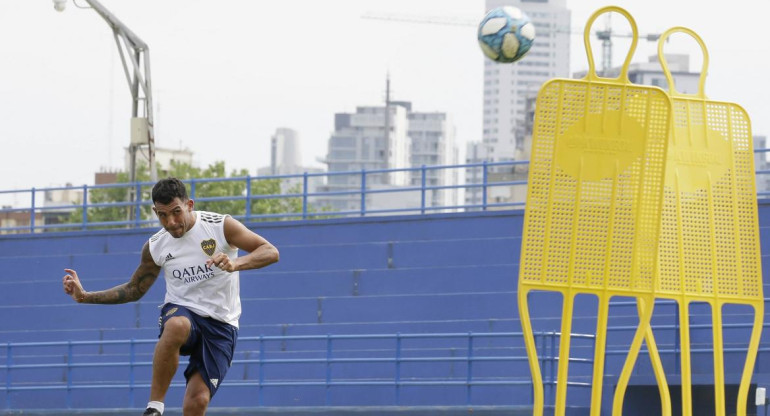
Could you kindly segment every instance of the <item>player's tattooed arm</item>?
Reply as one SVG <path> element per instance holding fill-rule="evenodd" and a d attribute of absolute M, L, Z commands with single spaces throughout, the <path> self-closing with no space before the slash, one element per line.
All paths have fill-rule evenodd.
<path fill-rule="evenodd" d="M 160 272 L 160 267 L 156 265 L 150 254 L 149 247 L 149 243 L 145 243 L 142 252 L 140 264 L 129 281 L 121 285 L 103 291 L 93 292 L 85 292 L 80 303 L 111 304 L 118 304 L 136 301 L 145 295 L 156 280 Z"/>

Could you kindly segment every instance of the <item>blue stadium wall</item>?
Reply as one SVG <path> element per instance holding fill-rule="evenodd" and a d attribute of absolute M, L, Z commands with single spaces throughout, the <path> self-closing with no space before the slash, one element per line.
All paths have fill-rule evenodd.
<path fill-rule="evenodd" d="M 280 248 L 281 262 L 262 270 L 241 272 L 242 305 L 240 337 L 322 335 L 521 332 L 516 301 L 518 265 L 523 216 L 520 211 L 486 212 L 247 224 Z M 138 264 L 140 248 L 155 229 L 143 229 L 0 236 L 0 253 L 4 272 L 0 277 L 0 343 L 143 339 L 157 338 L 158 305 L 163 301 L 164 283 L 160 280 L 140 302 L 123 305 L 77 305 L 61 292 L 63 268 L 77 269 L 86 290 L 100 290 L 125 282 Z M 403 386 L 396 403 L 393 386 L 345 387 L 292 386 L 264 388 L 225 386 L 211 406 L 246 407 L 273 406 L 466 406 L 468 397 L 464 386 Z M 142 407 L 149 391 L 145 386 L 133 390 L 127 403 L 125 389 L 82 390 L 68 396 L 66 391 L 17 391 L 0 393 L 0 402 L 8 409 Z M 695 398 L 702 410 L 713 407 L 710 315 L 703 305 L 692 306 Z M 628 299 L 615 299 L 612 303 L 604 395 L 609 400 L 637 319 L 635 303 Z M 748 341 L 751 310 L 744 307 L 727 307 L 726 313 L 726 368 L 728 400 L 735 396 Z M 660 302 L 653 320 L 676 407 L 678 402 L 677 315 L 674 303 Z M 658 398 L 649 360 L 640 356 L 626 399 L 626 414 L 655 414 Z M 82 369 L 75 375 L 59 366 L 13 372 L 13 382 L 43 383 L 72 377 L 122 380 L 126 370 Z M 472 401 L 473 406 L 514 406 L 531 404 L 531 386 L 475 386 Z M 534 294 L 530 302 L 535 331 L 559 331 L 560 296 Z M 579 383 L 590 383 L 591 366 L 576 360 L 570 367 L 569 401 L 575 414 L 585 414 L 591 389 Z M 503 365 L 475 365 L 474 378 L 529 380 L 529 370 L 525 359 Z M 441 365 L 404 367 L 404 375 L 434 379 L 464 377 L 464 366 L 446 362 Z M 594 333 L 596 300 L 588 296 L 577 298 L 573 333 Z M 764 332 L 753 380 L 754 386 L 770 386 L 770 341 Z M 381 364 L 373 363 L 336 367 L 337 376 L 377 377 L 387 373 Z M 284 365 L 280 374 L 269 374 L 279 379 L 303 378 L 326 371 L 324 365 Z M 764 266 L 770 250 L 770 204 L 759 204 Z M 489 346 L 490 351 L 523 357 L 525 353 L 521 338 L 513 337 Z M 226 382 L 254 379 L 257 369 L 251 364 L 234 365 Z M 593 352 L 591 340 L 574 339 L 572 357 L 590 360 Z M 284 356 L 310 350 L 289 339 L 273 347 Z M 90 352 L 93 362 L 110 362 L 110 346 L 99 346 Z M 542 338 L 538 348 L 555 357 L 559 337 Z M 46 350 L 37 355 L 13 357 L 13 365 L 39 363 Z M 237 357 L 247 358 L 256 354 L 253 344 L 241 343 Z M 171 389 L 168 406 L 180 406 L 181 388 Z M 555 361 L 542 361 L 544 375 L 553 374 Z M 428 340 L 422 346 L 425 350 L 455 347 L 435 345 Z M 51 350 L 49 360 L 61 362 L 60 350 Z M 150 360 L 152 345 L 137 353 Z M 150 369 L 144 367 L 136 375 L 148 379 Z M 546 399 L 553 400 L 553 388 L 546 386 Z M 8 351 L 0 349 L 0 362 L 6 362 Z M 0 384 L 9 375 L 6 370 L 0 372 Z"/>

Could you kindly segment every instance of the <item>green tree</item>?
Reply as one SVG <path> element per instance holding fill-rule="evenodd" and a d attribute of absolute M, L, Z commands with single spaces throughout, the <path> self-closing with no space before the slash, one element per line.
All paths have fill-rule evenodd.
<path fill-rule="evenodd" d="M 88 188 L 88 194 L 83 197 L 88 198 L 88 205 L 107 204 L 103 206 L 89 207 L 87 211 L 87 220 L 88 224 L 124 221 L 134 218 L 135 214 L 135 207 L 132 202 L 137 188 L 129 186 L 108 186 L 110 187 Z M 77 208 L 70 215 L 69 223 L 81 223 L 83 219 L 83 208 Z M 137 182 L 143 182 L 149 180 L 149 174 L 148 169 L 137 169 Z M 118 172 L 116 182 L 120 184 L 125 184 L 129 183 L 129 174 L 124 172 Z M 141 217 L 145 218 L 150 208 L 143 206 L 141 209 Z M 89 227 L 92 228 L 115 228 L 114 224 L 113 226 L 107 226 Z"/>
<path fill-rule="evenodd" d="M 250 215 L 265 215 L 264 220 L 285 220 L 302 218 L 302 198 L 297 196 L 282 196 L 300 193 L 302 188 L 298 185 L 283 192 L 281 180 L 274 178 L 265 179 L 257 178 L 247 179 L 248 171 L 244 169 L 234 170 L 227 176 L 223 160 L 216 162 L 203 169 L 186 164 L 172 161 L 170 169 L 166 172 L 167 176 L 176 177 L 186 182 L 189 196 L 196 201 L 195 205 L 198 210 L 219 212 L 241 217 L 247 214 L 246 208 L 247 186 L 251 185 L 251 196 Z M 89 207 L 87 213 L 88 224 L 126 221 L 135 219 L 136 208 L 133 203 L 136 186 L 123 187 L 89 188 L 88 205 L 105 204 L 105 206 Z M 141 185 L 141 200 L 146 202 L 140 208 L 140 219 L 152 221 L 154 217 L 151 207 L 151 185 Z M 146 165 L 140 165 L 137 170 L 137 181 L 146 183 L 149 179 L 149 170 Z M 82 222 L 82 208 L 77 208 L 70 215 L 70 223 L 78 224 Z M 128 174 L 120 172 L 117 178 L 119 184 L 128 183 Z M 93 228 L 115 228 L 115 225 L 104 224 Z M 271 214 L 297 214 L 293 215 L 269 216 Z M 255 217 L 248 220 L 260 220 Z"/>

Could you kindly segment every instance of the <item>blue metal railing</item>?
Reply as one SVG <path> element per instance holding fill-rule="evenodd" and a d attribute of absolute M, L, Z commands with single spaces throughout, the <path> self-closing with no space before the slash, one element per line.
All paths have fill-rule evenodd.
<path fill-rule="evenodd" d="M 530 161 L 504 161 L 392 169 L 383 169 L 267 176 L 194 179 L 184 181 L 189 185 L 191 197 L 200 205 L 222 202 L 237 203 L 237 212 L 227 212 L 242 221 L 309 219 L 398 214 L 424 214 L 461 211 L 524 208 L 526 173 Z M 3 198 L 15 200 L 12 205 L 2 204 L 0 211 L 0 233 L 26 233 L 103 228 L 136 228 L 156 225 L 157 221 L 153 218 L 149 194 L 154 182 L 138 182 L 103 185 L 39 188 L 0 191 L 0 202 Z M 438 173 L 447 171 L 476 172 L 471 180 L 455 183 L 429 184 L 432 171 Z M 39 193 L 47 194 L 55 192 L 78 192 L 80 203 L 48 205 L 39 203 Z M 213 195 L 200 189 L 211 183 L 234 184 L 240 191 L 234 195 Z M 122 201 L 92 202 L 96 193 L 124 189 L 125 197 Z M 521 196 L 513 196 L 512 192 L 497 201 L 490 201 L 490 191 L 502 187 L 521 188 Z M 255 188 L 267 181 L 279 181 L 285 189 L 277 193 L 257 193 Z M 390 179 L 375 180 L 380 176 L 385 177 L 399 173 L 409 177 L 410 185 L 390 186 Z M 100 210 L 122 208 L 126 212 L 115 213 L 107 220 L 96 220 L 91 217 Z M 265 212 L 256 212 L 255 208 L 267 206 L 272 201 L 284 205 Z M 471 194 L 462 201 L 445 195 L 463 192 Z M 760 198 L 770 197 L 770 191 L 761 191 L 756 194 Z M 770 175 L 770 170 L 757 170 L 756 175 Z M 397 202 L 381 203 L 386 196 Z M 757 155 L 770 149 L 755 149 Z M 377 208 L 396 205 L 398 208 Z M 28 204 L 18 202 L 27 199 Z M 80 216 L 74 215 L 79 210 Z"/>
<path fill-rule="evenodd" d="M 281 387 L 320 386 L 326 389 L 324 405 L 331 405 L 332 388 L 343 386 L 392 386 L 394 393 L 393 405 L 400 405 L 401 388 L 419 386 L 465 386 L 465 404 L 473 406 L 473 387 L 478 386 L 530 386 L 531 382 L 528 372 L 517 378 L 511 375 L 503 377 L 486 376 L 473 369 L 473 363 L 498 363 L 528 361 L 521 341 L 515 343 L 510 341 L 524 337 L 522 333 L 509 332 L 491 333 L 461 333 L 381 334 L 343 335 L 269 336 L 239 337 L 239 347 L 235 354 L 248 357 L 233 359 L 233 365 L 257 365 L 258 371 L 255 378 L 225 381 L 229 387 L 254 388 L 257 392 L 257 402 L 252 406 L 265 406 L 265 387 Z M 144 345 L 155 345 L 156 339 L 1 343 L 0 350 L 5 349 L 5 365 L 0 365 L 0 371 L 5 371 L 5 384 L 0 390 L 6 393 L 5 409 L 13 409 L 13 392 L 32 391 L 66 391 L 66 406 L 71 409 L 74 393 L 83 390 L 97 390 L 120 389 L 126 393 L 128 407 L 136 407 L 135 390 L 150 387 L 150 379 L 147 372 L 143 378 L 136 374 L 135 369 L 152 366 L 150 349 L 141 354 L 136 351 Z M 403 377 L 401 369 L 404 364 L 465 363 L 465 376 L 443 377 Z M 542 332 L 534 334 L 536 341 L 542 348 L 541 367 L 552 369 L 544 374 L 546 386 L 555 386 L 556 380 L 554 370 L 558 359 L 555 338 L 559 337 L 559 332 Z M 325 365 L 324 377 L 295 379 L 267 377 L 266 366 L 288 366 L 294 364 Z M 393 377 L 336 377 L 333 367 L 340 364 L 368 365 L 375 364 L 392 364 Z M 272 358 L 281 352 L 269 349 L 269 343 L 299 342 L 320 341 L 325 345 L 322 351 L 308 351 L 302 356 L 290 358 Z M 123 381 L 90 379 L 86 382 L 73 382 L 74 372 L 80 369 L 105 369 L 128 368 L 128 376 Z M 127 347 L 127 351 L 122 352 L 108 362 L 95 362 L 95 354 L 75 354 L 75 348 L 112 346 Z M 15 381 L 14 376 L 26 370 L 50 370 L 64 369 L 66 376 L 64 381 L 59 371 L 48 371 L 50 378 L 43 381 L 27 382 Z M 337 347 L 338 343 L 346 341 L 374 341 L 382 342 L 391 346 L 368 351 Z M 430 348 L 407 347 L 403 344 L 415 340 L 426 340 L 432 343 Z M 481 340 L 503 339 L 494 347 L 481 344 Z M 570 358 L 571 362 L 593 365 L 591 359 Z M 451 346 L 442 346 L 440 340 L 456 340 L 461 343 Z M 55 350 L 37 354 L 29 351 L 38 348 L 52 348 Z M 590 388 L 590 383 L 570 382 L 571 386 Z M 593 340 L 594 335 L 574 334 L 573 337 Z M 34 363 L 14 363 L 14 357 L 21 357 Z M 184 382 L 173 382 L 171 388 L 184 388 Z M 491 355 L 492 350 L 505 352 Z M 249 350 L 249 343 L 257 345 Z M 256 353 L 256 358 L 247 358 Z"/>
<path fill-rule="evenodd" d="M 240 337 L 233 366 L 257 366 L 257 373 L 249 378 L 226 380 L 227 388 L 246 388 L 256 390 L 256 401 L 247 405 L 262 407 L 269 402 L 267 388 L 324 387 L 325 391 L 323 406 L 332 406 L 335 387 L 366 386 L 392 387 L 393 393 L 392 406 L 401 405 L 401 391 L 406 387 L 432 386 L 437 387 L 465 387 L 465 404 L 469 406 L 483 404 L 474 402 L 473 389 L 477 386 L 531 386 L 530 372 L 522 372 L 518 378 L 509 372 L 504 376 L 484 374 L 474 369 L 474 363 L 504 363 L 523 362 L 526 367 L 527 357 L 520 332 L 504 332 L 482 333 L 455 333 L 306 335 L 300 336 L 260 336 Z M 158 339 L 131 339 L 127 340 L 110 340 L 0 343 L 0 351 L 5 350 L 5 363 L 0 369 L 5 375 L 5 382 L 0 391 L 5 392 L 5 410 L 14 409 L 12 392 L 66 391 L 66 407 L 71 409 L 74 397 L 78 392 L 93 390 L 118 390 L 125 395 L 127 407 L 137 407 L 136 390 L 150 388 L 149 370 L 137 375 L 137 370 L 152 367 L 152 347 Z M 535 332 L 535 340 L 548 404 L 555 398 L 556 375 L 559 358 L 559 331 Z M 442 377 L 404 377 L 401 370 L 404 365 L 455 363 L 464 364 L 465 373 Z M 334 370 L 336 365 L 352 365 L 366 366 L 392 364 L 392 377 L 338 375 Z M 270 378 L 276 366 L 288 367 L 296 364 L 324 366 L 323 377 L 305 375 L 301 378 Z M 109 369 L 127 369 L 128 375 L 117 380 L 88 378 L 84 381 L 76 381 L 76 371 L 92 369 L 109 374 Z M 591 358 L 569 357 L 571 363 L 592 366 L 595 336 L 591 334 L 573 334 L 573 351 L 577 350 L 574 340 L 583 339 L 588 341 L 583 355 Z M 303 349 L 295 345 L 290 358 L 282 358 L 284 346 L 293 342 L 317 342 Z M 376 348 L 341 346 L 346 341 L 380 341 Z M 659 345 L 660 356 L 680 355 L 678 345 Z M 23 375 L 23 371 L 38 371 L 37 381 L 17 381 L 15 375 Z M 605 351 L 605 356 L 626 356 L 627 348 L 610 348 Z M 609 331 L 635 332 L 636 326 L 610 326 Z M 711 354 L 714 350 L 708 346 L 692 348 L 692 354 Z M 573 381 L 567 385 L 591 389 L 590 381 Z M 725 324 L 726 328 L 750 329 L 751 324 Z M 655 330 L 677 330 L 677 325 L 655 325 Z M 727 347 L 724 352 L 746 352 L 744 347 Z M 405 346 L 407 342 L 425 340 L 431 344 Z M 692 329 L 710 330 L 710 324 L 692 325 Z M 174 381 L 170 388 L 185 388 L 185 382 Z M 99 347 L 99 352 L 75 350 L 86 347 Z M 101 348 L 119 347 L 104 355 Z M 770 352 L 770 346 L 762 346 L 759 352 Z M 529 403 L 511 403 L 518 405 L 532 403 L 533 397 L 530 389 Z M 25 363 L 15 363 L 16 356 L 22 358 Z M 34 353 L 38 348 L 47 348 L 45 352 Z M 98 362 L 99 355 L 109 361 Z M 41 378 L 42 369 L 49 378 Z M 502 340 L 490 345 L 493 339 Z"/>
<path fill-rule="evenodd" d="M 200 206 L 221 202 L 234 203 L 241 212 L 228 212 L 236 218 L 246 221 L 325 218 L 398 214 L 424 214 L 465 210 L 511 209 L 523 207 L 525 201 L 509 199 L 501 202 L 489 202 L 487 196 L 491 188 L 525 186 L 527 180 L 502 180 L 490 181 L 489 174 L 494 171 L 512 175 L 516 167 L 528 165 L 528 161 L 506 161 L 394 169 L 384 169 L 271 176 L 192 179 L 184 181 L 189 187 L 190 196 Z M 0 191 L 0 201 L 13 200 L 13 204 L 4 204 L 0 210 L 0 233 L 25 233 L 82 230 L 98 228 L 136 228 L 157 225 L 150 209 L 151 203 L 149 194 L 154 182 L 139 182 L 102 185 L 38 188 Z M 444 172 L 458 173 L 468 171 L 479 171 L 480 181 L 468 183 L 448 183 L 430 184 L 431 177 Z M 48 196 L 57 192 L 75 195 L 79 201 L 70 203 L 40 204 L 41 195 Z M 239 191 L 233 195 L 216 195 L 211 186 L 207 192 L 201 190 L 212 183 L 230 184 Z M 268 181 L 277 181 L 283 184 L 280 193 L 257 193 L 255 188 Z M 407 176 L 413 184 L 399 186 L 387 185 L 391 181 L 380 178 L 400 173 Z M 479 194 L 477 198 L 462 203 L 444 194 L 458 194 L 462 191 Z M 95 202 L 99 194 L 110 191 L 123 195 L 117 201 Z M 112 209 L 112 218 L 99 220 L 94 218 L 99 210 Z M 255 208 L 267 207 L 271 201 L 284 205 L 265 212 L 256 212 Z M 395 199 L 396 203 L 379 203 L 373 200 Z M 381 208 L 393 205 L 397 208 Z"/>
<path fill-rule="evenodd" d="M 465 333 L 303 335 L 299 336 L 262 336 L 240 337 L 233 366 L 257 366 L 257 373 L 250 378 L 226 381 L 229 387 L 256 389 L 256 402 L 250 406 L 266 406 L 266 388 L 325 387 L 324 406 L 332 405 L 333 388 L 347 386 L 378 386 L 393 388 L 393 406 L 401 405 L 401 390 L 406 387 L 426 386 L 465 387 L 465 405 L 474 405 L 473 390 L 475 386 L 526 386 L 531 384 L 529 373 L 524 371 L 518 378 L 511 371 L 502 377 L 474 370 L 474 363 L 500 363 L 527 362 L 521 332 Z M 74 395 L 85 390 L 119 390 L 125 395 L 128 408 L 137 406 L 135 390 L 150 388 L 149 371 L 137 375 L 137 370 L 152 367 L 152 347 L 158 339 L 131 339 L 127 340 L 112 340 L 0 343 L 0 351 L 5 350 L 5 364 L 0 366 L 0 372 L 5 373 L 5 382 L 0 391 L 5 392 L 5 409 L 14 409 L 12 393 L 30 391 L 66 391 L 66 406 L 71 409 Z M 560 332 L 549 331 L 534 333 L 546 392 L 546 401 L 550 403 L 554 399 Z M 455 363 L 465 364 L 465 374 L 440 377 L 404 377 L 401 370 L 404 365 Z M 364 366 L 392 364 L 392 376 L 353 377 L 335 372 L 335 366 L 352 364 Z M 275 366 L 290 366 L 296 364 L 324 366 L 323 376 L 295 378 L 270 378 Z M 87 369 L 107 370 L 125 368 L 128 373 L 117 380 L 88 378 L 84 381 L 76 381 L 76 371 Z M 570 363 L 592 366 L 595 336 L 591 334 L 572 334 L 573 340 L 583 339 L 590 341 L 582 355 L 590 358 L 569 357 Z M 677 356 L 681 353 L 678 343 L 658 345 L 661 356 Z M 17 380 L 23 371 L 41 371 L 49 377 L 30 382 Z M 292 342 L 317 342 L 303 350 L 295 345 L 290 358 L 284 358 L 283 347 Z M 341 345 L 345 342 L 378 341 L 375 349 Z M 627 348 L 613 348 L 609 345 L 604 356 L 626 356 Z M 635 332 L 634 324 L 608 327 L 611 332 Z M 655 331 L 678 331 L 678 324 L 654 325 Z M 708 346 L 692 348 L 692 354 L 711 354 L 714 350 Z M 751 329 L 751 323 L 724 324 L 724 328 Z M 591 383 L 573 380 L 567 385 L 590 389 Z M 690 329 L 710 330 L 710 324 L 693 324 Z M 724 351 L 745 353 L 746 347 L 728 347 Z M 174 381 L 171 388 L 185 388 L 184 382 Z M 99 352 L 75 350 L 95 346 L 99 348 Z M 427 341 L 421 345 L 405 346 L 406 342 Z M 104 355 L 102 348 L 119 347 Z M 760 352 L 770 352 L 770 346 L 761 346 Z M 65 376 L 62 381 L 61 373 L 55 369 L 63 369 Z M 38 348 L 47 348 L 44 352 L 34 353 Z M 100 356 L 108 361 L 98 362 Z M 529 402 L 533 400 L 531 388 Z M 14 362 L 17 357 L 24 362 Z"/>

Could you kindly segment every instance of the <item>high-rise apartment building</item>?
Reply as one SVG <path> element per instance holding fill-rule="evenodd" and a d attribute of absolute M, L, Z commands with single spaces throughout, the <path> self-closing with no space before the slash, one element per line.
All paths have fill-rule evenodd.
<path fill-rule="evenodd" d="M 270 175 L 276 175 L 301 173 L 301 163 L 302 157 L 299 136 L 298 132 L 290 128 L 281 127 L 276 130 L 275 134 L 271 137 L 270 158 Z"/>
<path fill-rule="evenodd" d="M 335 130 L 330 137 L 326 161 L 329 172 L 392 169 L 405 168 L 409 166 L 409 139 L 407 133 L 408 125 L 407 108 L 402 105 L 358 107 L 355 113 L 335 113 Z M 369 178 L 371 184 L 408 185 L 408 179 L 406 172 L 396 172 Z M 349 185 L 358 183 L 358 178 L 341 176 L 329 178 L 329 185 Z"/>
<path fill-rule="evenodd" d="M 536 37 L 531 49 L 523 59 L 514 63 L 498 63 L 484 58 L 483 120 L 482 142 L 469 142 L 466 153 L 466 162 L 471 163 L 515 160 L 525 136 L 526 98 L 536 95 L 541 85 L 548 80 L 556 77 L 565 78 L 569 76 L 570 47 L 570 23 L 571 13 L 566 7 L 566 0 L 486 0 L 486 9 L 509 5 L 518 7 L 529 16 L 536 28 Z M 466 188 L 466 204 L 477 204 L 481 202 L 481 188 Z M 483 176 L 480 168 L 471 168 L 466 171 L 466 183 L 475 183 Z"/>
<path fill-rule="evenodd" d="M 256 169 L 259 177 L 268 176 L 276 176 L 281 175 L 281 192 L 297 193 L 302 191 L 307 186 L 308 193 L 314 193 L 325 181 L 325 177 L 320 175 L 299 176 L 305 174 L 314 174 L 322 172 L 321 168 L 302 166 L 301 142 L 299 134 L 295 129 L 281 127 L 276 129 L 270 140 L 270 165 Z M 314 202 L 313 197 L 308 200 Z"/>
<path fill-rule="evenodd" d="M 371 172 L 381 170 L 425 167 L 425 183 L 427 187 L 457 184 L 457 172 L 450 169 L 427 169 L 432 166 L 456 164 L 458 160 L 454 126 L 448 114 L 437 112 L 413 112 L 411 103 L 404 101 L 389 101 L 386 106 L 358 107 L 355 113 L 339 113 L 335 115 L 335 130 L 330 137 L 326 161 L 329 172 L 352 172 L 348 174 L 334 174 L 329 176 L 325 190 L 329 192 L 347 192 L 360 190 L 363 185 L 368 190 L 387 191 L 410 186 L 419 187 L 423 180 L 423 171 Z M 320 197 L 324 205 L 338 211 L 356 211 L 361 209 L 362 201 L 367 211 L 409 207 L 420 208 L 422 201 L 421 191 L 403 192 L 377 192 L 368 194 L 363 201 L 360 194 L 343 194 Z M 425 206 L 455 206 L 457 202 L 457 191 L 452 189 L 426 191 Z M 368 172 L 362 185 L 362 169 Z"/>
<path fill-rule="evenodd" d="M 569 76 L 570 46 L 570 12 L 566 7 L 566 0 L 486 0 L 487 9 L 508 5 L 516 6 L 525 12 L 533 22 L 536 30 L 536 37 L 531 49 L 523 59 L 512 64 L 498 63 L 484 58 L 483 127 L 482 141 L 490 148 L 490 153 L 495 160 L 510 160 L 514 158 L 516 146 L 521 139 L 519 130 L 524 122 L 526 96 L 536 94 L 543 82 L 558 77 L 565 78 Z"/>
<path fill-rule="evenodd" d="M 527 181 L 528 165 L 523 164 L 497 169 L 488 169 L 487 182 L 493 184 L 487 188 L 486 196 L 488 204 L 505 204 L 508 209 L 511 203 L 524 204 L 526 197 L 526 186 L 521 185 L 507 186 L 493 186 L 495 182 L 520 181 Z M 697 94 L 700 72 L 690 72 L 689 56 L 685 54 L 667 54 L 666 59 L 677 91 L 688 94 Z M 668 90 L 668 82 L 656 55 L 649 57 L 647 62 L 629 64 L 628 77 L 631 82 L 636 84 L 656 86 Z M 516 160 L 529 160 L 531 155 L 533 123 L 536 101 L 536 97 L 529 97 L 526 102 L 526 119 L 523 140 L 517 145 Z M 619 76 L 622 67 L 608 68 L 604 76 L 611 78 L 615 78 Z M 573 78 L 584 78 L 587 73 L 587 69 L 574 73 Z"/>
<path fill-rule="evenodd" d="M 403 105 L 357 107 L 355 113 L 335 113 L 335 129 L 329 140 L 326 161 L 329 172 L 352 172 L 348 174 L 335 174 L 329 176 L 324 191 L 329 192 L 343 192 L 354 191 L 366 185 L 367 189 L 406 186 L 409 182 L 409 174 L 405 171 L 369 174 L 362 179 L 361 170 L 370 171 L 405 168 L 409 167 L 409 148 L 407 107 Z M 362 209 L 360 195 L 352 194 L 339 194 L 321 197 L 321 204 L 335 211 L 356 211 Z M 370 208 L 376 194 L 370 194 L 363 202 Z"/>
<path fill-rule="evenodd" d="M 411 171 L 411 186 L 422 186 L 424 180 L 425 187 L 432 187 L 458 184 L 459 171 L 455 168 L 430 169 L 434 166 L 443 166 L 456 165 L 458 161 L 458 149 L 455 142 L 455 129 L 450 117 L 445 113 L 435 112 L 430 113 L 410 112 L 408 116 L 409 125 L 408 130 L 408 135 L 411 141 L 410 160 L 411 166 L 415 168 L 427 167 L 418 171 Z M 441 207 L 457 205 L 457 201 L 458 189 L 440 189 L 426 192 L 426 206 Z"/>

